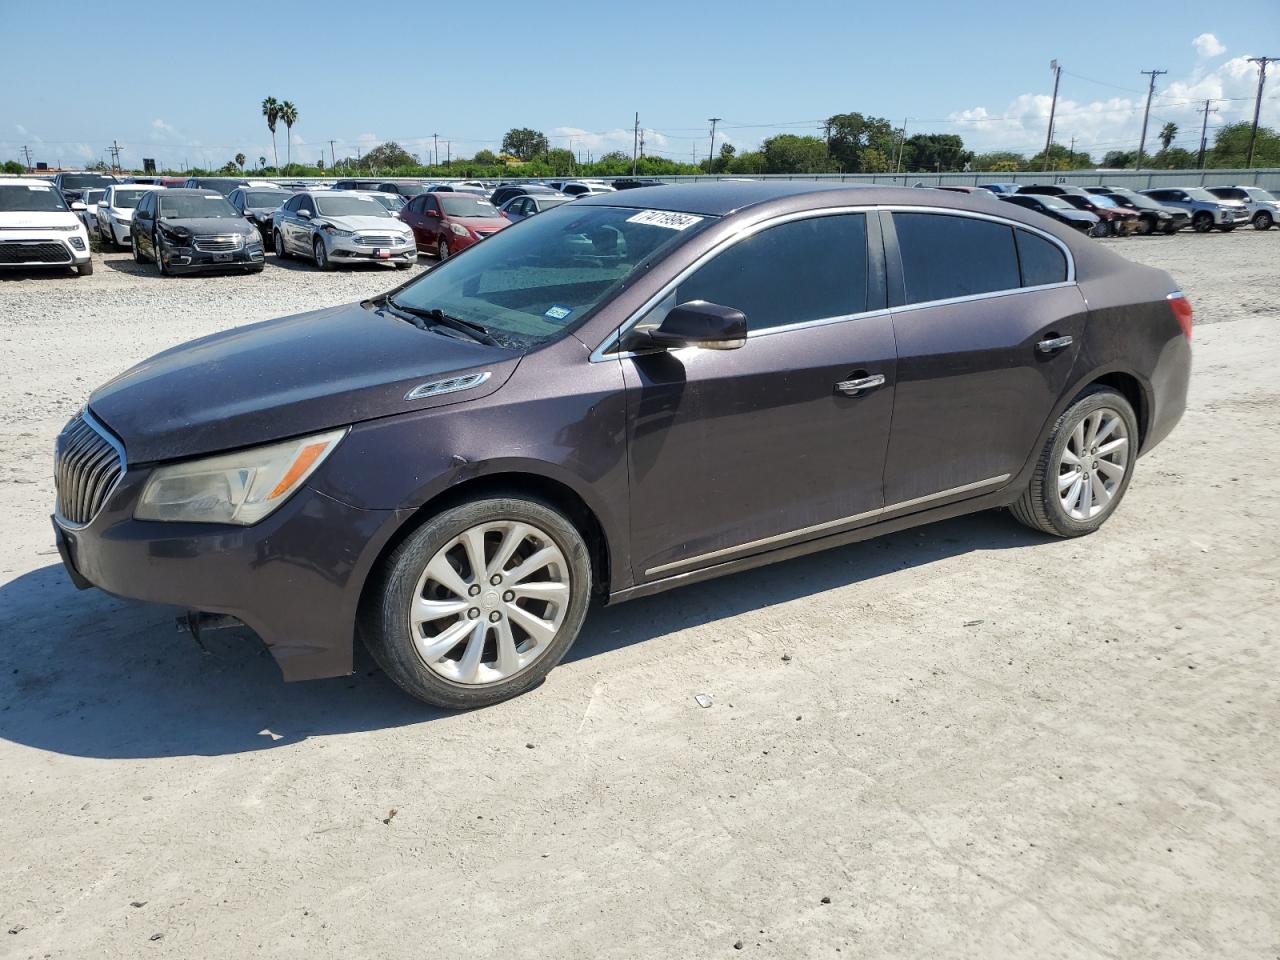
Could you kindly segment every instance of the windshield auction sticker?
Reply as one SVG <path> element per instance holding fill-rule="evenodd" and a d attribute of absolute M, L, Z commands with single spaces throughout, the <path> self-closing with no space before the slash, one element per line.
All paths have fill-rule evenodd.
<path fill-rule="evenodd" d="M 654 210 L 646 210 L 628 218 L 626 222 L 650 225 L 681 231 L 700 222 L 703 217 L 677 212 Z"/>

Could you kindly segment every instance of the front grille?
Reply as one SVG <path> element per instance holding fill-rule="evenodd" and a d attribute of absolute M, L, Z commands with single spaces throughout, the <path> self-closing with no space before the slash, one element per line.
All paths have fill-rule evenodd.
<path fill-rule="evenodd" d="M 2 240 L 0 244 L 0 264 L 10 264 L 39 263 L 58 264 L 72 262 L 72 257 L 66 246 L 56 242 L 42 241 Z"/>
<path fill-rule="evenodd" d="M 354 239 L 355 244 L 363 246 L 380 247 L 388 247 L 398 245 L 403 242 L 401 238 L 390 235 L 364 234 L 358 234 Z"/>
<path fill-rule="evenodd" d="M 55 446 L 54 469 L 58 516 L 69 523 L 80 525 L 89 523 L 101 508 L 105 500 L 123 473 L 124 465 L 119 448 L 83 413 L 73 418 L 58 437 Z"/>
<path fill-rule="evenodd" d="M 220 236 L 197 236 L 194 240 L 195 249 L 204 252 L 229 252 L 239 249 L 243 242 L 240 235 L 222 235 Z"/>

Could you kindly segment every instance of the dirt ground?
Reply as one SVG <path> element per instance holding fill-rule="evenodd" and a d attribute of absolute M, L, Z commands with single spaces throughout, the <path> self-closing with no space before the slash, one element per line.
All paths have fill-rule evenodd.
<path fill-rule="evenodd" d="M 0 278 L 0 958 L 416 958 L 923 957 L 1273 960 L 1280 952 L 1280 684 L 1277 667 L 1280 597 L 1280 231 L 1108 241 L 1127 256 L 1172 270 L 1198 309 L 1191 407 L 1174 435 L 1141 462 L 1124 506 L 1098 535 L 1062 542 L 1031 534 L 1002 512 L 972 516 L 591 613 L 579 644 L 542 687 L 516 701 L 467 715 L 435 713 L 405 698 L 362 657 L 355 677 L 286 686 L 256 640 L 241 630 L 213 634 L 209 656 L 173 630 L 174 611 L 74 591 L 58 564 L 49 526 L 52 439 L 95 385 L 159 348 L 241 323 L 367 295 L 404 277 L 377 269 L 331 274 L 269 263 L 263 276 L 162 279 L 120 255 L 99 258 L 95 276 Z"/>

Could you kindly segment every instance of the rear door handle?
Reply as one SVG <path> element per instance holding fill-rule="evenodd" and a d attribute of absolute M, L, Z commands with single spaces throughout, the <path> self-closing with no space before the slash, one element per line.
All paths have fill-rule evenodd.
<path fill-rule="evenodd" d="M 857 396 L 881 386 L 887 381 L 883 374 L 877 374 L 838 382 L 835 389 L 848 396 Z"/>
<path fill-rule="evenodd" d="M 1073 337 L 1068 335 L 1050 338 L 1038 342 L 1036 346 L 1038 352 L 1045 354 L 1052 354 L 1073 345 Z"/>

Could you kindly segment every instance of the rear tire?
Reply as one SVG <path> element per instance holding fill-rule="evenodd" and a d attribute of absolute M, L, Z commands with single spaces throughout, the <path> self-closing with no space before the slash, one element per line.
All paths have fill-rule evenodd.
<path fill-rule="evenodd" d="M 394 682 L 411 695 L 427 703 L 450 710 L 483 707 L 517 696 L 539 683 L 563 657 L 576 638 L 586 614 L 591 591 L 591 565 L 583 536 L 565 516 L 545 503 L 514 494 L 473 501 L 442 512 L 415 530 L 388 556 L 370 582 L 360 613 L 359 630 L 373 658 Z M 479 551 L 478 562 L 472 562 L 472 547 Z"/>
<path fill-rule="evenodd" d="M 144 259 L 138 248 L 136 235 L 131 233 L 130 243 L 133 257 L 135 263 L 140 264 L 144 263 Z"/>
<path fill-rule="evenodd" d="M 1059 418 L 1044 445 L 1026 492 L 1010 509 L 1017 520 L 1035 530 L 1061 537 L 1075 537 L 1094 532 L 1110 517 L 1128 489 L 1137 455 L 1138 433 L 1137 417 L 1127 399 L 1111 388 L 1093 387 L 1081 395 Z"/>

